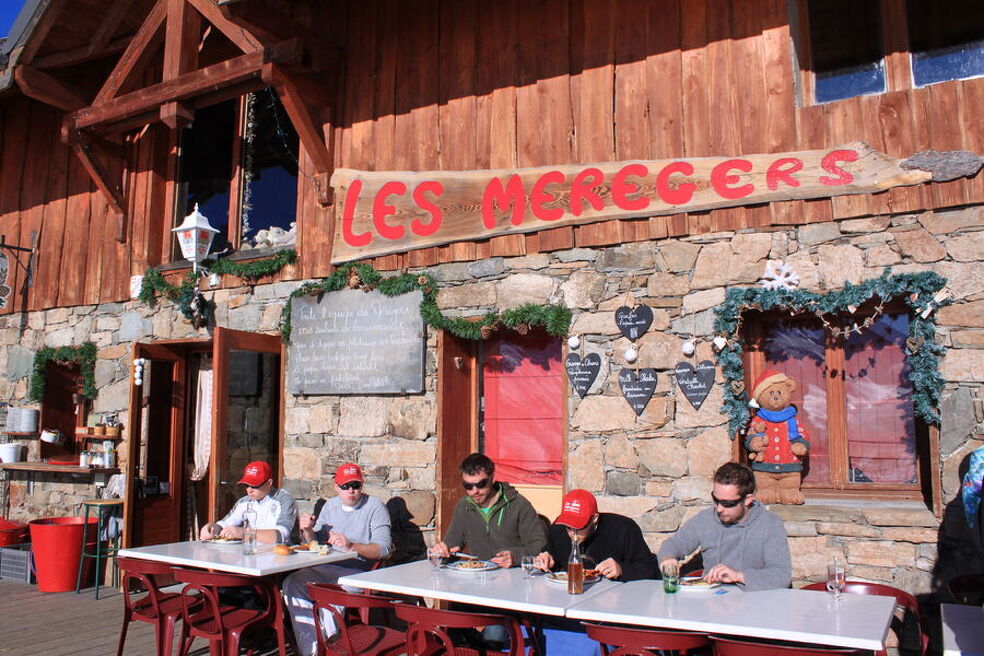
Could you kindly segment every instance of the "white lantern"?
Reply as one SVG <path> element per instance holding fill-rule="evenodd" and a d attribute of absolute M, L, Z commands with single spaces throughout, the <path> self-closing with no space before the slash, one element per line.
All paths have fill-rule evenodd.
<path fill-rule="evenodd" d="M 186 217 L 181 225 L 172 229 L 178 239 L 184 259 L 193 260 L 193 271 L 197 273 L 197 265 L 207 257 L 214 237 L 219 231 L 211 226 L 206 216 L 200 213 L 197 202 L 193 212 Z"/>

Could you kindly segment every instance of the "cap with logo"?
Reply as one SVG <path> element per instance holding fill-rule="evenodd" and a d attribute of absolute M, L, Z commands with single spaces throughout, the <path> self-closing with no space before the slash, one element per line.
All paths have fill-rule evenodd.
<path fill-rule="evenodd" d="M 597 501 L 591 492 L 581 489 L 573 489 L 563 497 L 562 510 L 555 523 L 577 530 L 584 528 L 598 511 Z"/>
<path fill-rule="evenodd" d="M 256 487 L 264 484 L 267 480 L 272 479 L 272 471 L 269 465 L 263 461 L 255 461 L 248 464 L 245 469 L 244 474 L 238 483 Z"/>
<path fill-rule="evenodd" d="M 351 463 L 347 463 L 340 466 L 335 473 L 335 483 L 340 486 L 352 481 L 356 481 L 363 482 L 364 480 L 362 472 L 358 465 Z"/>

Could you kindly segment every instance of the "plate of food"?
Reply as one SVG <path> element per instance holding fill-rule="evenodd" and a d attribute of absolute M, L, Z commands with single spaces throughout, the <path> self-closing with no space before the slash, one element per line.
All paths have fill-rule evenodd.
<path fill-rule="evenodd" d="M 207 539 L 201 541 L 208 544 L 221 545 L 238 545 L 242 543 L 242 539 L 232 538 L 215 537 Z"/>
<path fill-rule="evenodd" d="M 321 544 L 313 540 L 306 543 L 302 543 L 293 547 L 292 548 L 294 552 L 300 552 L 315 553 L 324 555 L 330 552 L 332 548 L 330 544 Z"/>
<path fill-rule="evenodd" d="M 558 571 L 556 572 L 551 572 L 546 574 L 544 578 L 549 582 L 566 586 L 568 582 L 567 572 L 563 571 Z M 596 569 L 586 569 L 584 572 L 584 584 L 591 584 L 597 582 L 601 577 Z"/>
<path fill-rule="evenodd" d="M 682 577 L 679 582 L 679 591 L 704 592 L 716 590 L 721 584 L 717 582 L 707 582 L 704 578 L 691 576 L 692 577 Z"/>
<path fill-rule="evenodd" d="M 446 569 L 452 571 L 472 573 L 482 572 L 497 569 L 498 565 L 490 561 L 475 559 L 467 559 L 465 560 L 459 560 L 446 566 Z"/>

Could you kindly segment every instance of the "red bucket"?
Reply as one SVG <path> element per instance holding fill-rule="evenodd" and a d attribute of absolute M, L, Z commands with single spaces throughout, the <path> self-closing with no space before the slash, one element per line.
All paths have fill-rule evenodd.
<path fill-rule="evenodd" d="M 27 537 L 28 531 L 26 523 L 2 519 L 0 519 L 0 547 L 28 542 Z"/>
<path fill-rule="evenodd" d="M 32 548 L 37 575 L 38 589 L 42 592 L 62 592 L 74 590 L 76 586 L 78 570 L 81 557 L 81 551 L 84 526 L 84 518 L 76 517 L 57 517 L 33 520 L 29 523 Z M 97 518 L 93 517 L 88 519 L 86 542 L 94 545 Z"/>

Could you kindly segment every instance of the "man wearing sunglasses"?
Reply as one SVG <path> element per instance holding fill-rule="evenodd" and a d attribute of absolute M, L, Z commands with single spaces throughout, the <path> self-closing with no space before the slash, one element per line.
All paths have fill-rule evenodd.
<path fill-rule="evenodd" d="M 251 505 L 256 514 L 257 542 L 274 543 L 289 543 L 297 518 L 297 512 L 294 498 L 284 490 L 274 486 L 272 471 L 268 463 L 261 461 L 255 461 L 248 464 L 239 483 L 246 485 L 246 494 L 238 500 L 229 513 L 219 521 L 205 524 L 200 531 L 200 539 L 204 540 L 219 537 L 231 539 L 243 539 L 244 514 Z"/>
<path fill-rule="evenodd" d="M 494 462 L 483 454 L 473 453 L 466 457 L 459 467 L 466 496 L 460 500 L 455 509 L 444 541 L 436 543 L 433 549 L 448 558 L 451 553 L 465 550 L 483 560 L 490 560 L 500 566 L 507 568 L 519 565 L 523 556 L 535 556 L 546 548 L 547 541 L 546 528 L 529 501 L 507 483 L 494 481 Z"/>
<path fill-rule="evenodd" d="M 391 527 L 389 513 L 381 501 L 363 492 L 364 478 L 360 467 L 352 462 L 339 466 L 334 476 L 334 485 L 337 496 L 327 499 L 318 515 L 303 514 L 298 518 L 302 542 L 316 541 L 330 544 L 335 549 L 354 552 L 357 557 L 335 563 L 315 566 L 299 570 L 285 579 L 282 589 L 291 619 L 297 645 L 302 656 L 314 656 L 316 648 L 316 636 L 311 602 L 306 587 L 308 582 L 335 583 L 343 575 L 369 570 L 376 561 L 388 556 L 391 546 Z M 323 614 L 323 626 L 328 634 L 333 634 L 335 630 L 330 616 Z"/>
<path fill-rule="evenodd" d="M 791 580 L 791 558 L 783 522 L 754 498 L 755 480 L 752 470 L 745 465 L 731 462 L 721 466 L 714 474 L 712 496 L 713 507 L 700 512 L 682 526 L 659 550 L 658 559 L 661 565 L 668 561 L 679 563 L 680 559 L 700 548 L 705 570 L 704 578 L 709 582 L 735 583 L 747 590 L 756 590 L 789 587 Z"/>

